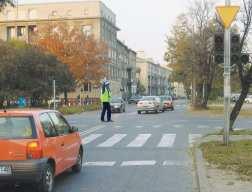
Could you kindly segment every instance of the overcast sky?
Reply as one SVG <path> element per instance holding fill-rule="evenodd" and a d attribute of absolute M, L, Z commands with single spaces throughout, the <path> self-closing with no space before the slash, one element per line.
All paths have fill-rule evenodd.
<path fill-rule="evenodd" d="M 154 58 L 154 60 L 163 63 L 163 57 L 166 45 L 165 44 L 166 35 L 169 31 L 175 21 L 175 19 L 178 15 L 186 10 L 190 5 L 190 0 L 102 0 L 117 16 L 117 25 L 121 30 L 118 35 L 120 39 L 126 43 L 129 47 L 135 50 L 142 50 L 146 52 L 148 56 Z M 34 3 L 45 2 L 68 1 L 72 1 L 70 0 L 19 0 L 20 3 Z"/>

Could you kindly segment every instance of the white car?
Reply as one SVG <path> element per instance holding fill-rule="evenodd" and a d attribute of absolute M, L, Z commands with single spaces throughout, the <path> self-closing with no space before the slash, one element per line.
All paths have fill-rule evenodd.
<path fill-rule="evenodd" d="M 248 95 L 250 96 L 247 96 L 246 100 L 245 98 L 245 103 L 252 104 L 252 95 Z"/>
<path fill-rule="evenodd" d="M 161 101 L 160 97 L 152 96 L 144 96 L 137 104 L 137 110 L 138 114 L 142 114 L 140 113 L 145 112 L 147 113 L 149 112 L 153 112 L 157 113 L 162 110 Z"/>

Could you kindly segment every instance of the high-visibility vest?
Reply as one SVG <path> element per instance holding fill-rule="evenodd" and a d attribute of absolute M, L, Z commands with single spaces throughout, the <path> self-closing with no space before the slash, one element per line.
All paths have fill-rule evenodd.
<path fill-rule="evenodd" d="M 105 92 L 103 94 L 101 89 L 101 98 L 100 96 L 101 102 L 110 102 L 111 98 L 111 92 L 107 90 L 109 89 L 105 88 Z"/>

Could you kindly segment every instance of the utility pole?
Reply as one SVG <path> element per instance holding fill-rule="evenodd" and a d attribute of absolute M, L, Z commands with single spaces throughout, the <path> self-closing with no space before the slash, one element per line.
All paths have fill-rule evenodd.
<path fill-rule="evenodd" d="M 230 76 L 230 68 L 231 70 L 230 59 L 231 52 L 230 47 L 230 26 L 229 28 L 225 28 L 224 41 L 224 118 L 225 122 L 224 131 L 224 144 L 227 145 L 229 144 L 229 137 L 230 119 L 230 99 L 231 95 Z M 225 4 L 226 6 L 230 6 L 231 4 L 231 0 L 225 0 Z"/>
<path fill-rule="evenodd" d="M 149 90 L 150 94 L 149 92 L 150 97 L 152 94 L 152 78 L 151 65 L 150 68 L 150 79 L 149 83 L 150 83 Z"/>
<path fill-rule="evenodd" d="M 56 110 L 56 100 L 55 102 L 56 98 L 56 82 L 57 81 L 53 80 L 53 102 L 54 110 Z"/>

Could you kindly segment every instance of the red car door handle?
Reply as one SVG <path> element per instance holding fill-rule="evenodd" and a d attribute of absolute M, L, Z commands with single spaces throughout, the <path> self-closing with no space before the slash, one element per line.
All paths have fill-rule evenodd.
<path fill-rule="evenodd" d="M 62 143 L 61 145 L 63 148 L 64 144 L 64 143 Z"/>

